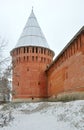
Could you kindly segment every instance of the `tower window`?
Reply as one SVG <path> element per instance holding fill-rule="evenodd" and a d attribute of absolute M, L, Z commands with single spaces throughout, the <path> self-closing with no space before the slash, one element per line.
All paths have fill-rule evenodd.
<path fill-rule="evenodd" d="M 20 55 L 20 47 L 18 50 L 18 51 Z"/>
<path fill-rule="evenodd" d="M 78 51 L 78 40 L 76 40 L 77 49 Z"/>
<path fill-rule="evenodd" d="M 34 97 L 32 97 L 32 100 L 34 100 Z"/>
<path fill-rule="evenodd" d="M 80 37 L 80 48 L 81 46 L 81 35 Z"/>
<path fill-rule="evenodd" d="M 46 54 L 46 49 L 44 49 L 44 54 Z"/>
<path fill-rule="evenodd" d="M 27 55 L 27 60 L 28 62 L 29 58 Z"/>
<path fill-rule="evenodd" d="M 39 80 L 38 85 L 40 85 L 40 81 Z"/>
<path fill-rule="evenodd" d="M 34 47 L 32 47 L 32 53 L 34 53 Z"/>
<path fill-rule="evenodd" d="M 74 49 L 74 54 L 75 52 L 75 44 L 73 45 Z"/>
<path fill-rule="evenodd" d="M 29 71 L 29 68 L 27 68 L 27 71 Z"/>
<path fill-rule="evenodd" d="M 19 87 L 19 83 L 18 81 L 18 85 Z"/>
<path fill-rule="evenodd" d="M 43 48 L 41 48 L 41 55 L 43 52 Z"/>
<path fill-rule="evenodd" d="M 27 54 L 29 52 L 29 48 L 27 46 Z"/>
<path fill-rule="evenodd" d="M 25 52 L 25 46 L 24 48 L 24 54 Z"/>
<path fill-rule="evenodd" d="M 36 53 L 38 53 L 38 48 L 36 46 Z"/>

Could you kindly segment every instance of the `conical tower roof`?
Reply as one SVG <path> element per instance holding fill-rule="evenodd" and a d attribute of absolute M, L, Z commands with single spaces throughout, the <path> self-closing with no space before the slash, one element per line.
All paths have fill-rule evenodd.
<path fill-rule="evenodd" d="M 30 16 L 28 19 L 27 23 L 26 24 L 20 37 L 17 43 L 15 48 L 21 47 L 24 46 L 38 46 L 46 48 L 50 48 L 49 47 L 44 35 L 43 34 L 41 29 L 34 14 L 33 9 L 32 10 Z"/>

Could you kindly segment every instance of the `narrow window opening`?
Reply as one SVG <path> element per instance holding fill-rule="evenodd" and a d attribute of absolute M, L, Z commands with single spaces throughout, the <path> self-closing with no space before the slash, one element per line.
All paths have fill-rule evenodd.
<path fill-rule="evenodd" d="M 80 37 L 80 48 L 81 46 L 81 35 Z"/>
<path fill-rule="evenodd" d="M 41 54 L 43 54 L 43 48 L 41 48 Z"/>
<path fill-rule="evenodd" d="M 24 57 L 24 62 L 25 60 L 25 55 Z"/>
<path fill-rule="evenodd" d="M 27 71 L 29 71 L 29 68 L 27 68 Z"/>
<path fill-rule="evenodd" d="M 24 54 L 25 52 L 25 46 L 24 48 Z"/>
<path fill-rule="evenodd" d="M 27 56 L 27 62 L 29 60 L 29 56 Z"/>
<path fill-rule="evenodd" d="M 32 100 L 34 100 L 34 97 L 32 97 Z"/>
<path fill-rule="evenodd" d="M 19 63 L 20 61 L 20 56 L 19 58 Z"/>
<path fill-rule="evenodd" d="M 20 53 L 20 47 L 19 49 L 19 55 Z"/>
<path fill-rule="evenodd" d="M 19 83 L 18 81 L 18 85 L 19 87 Z"/>
<path fill-rule="evenodd" d="M 27 46 L 27 54 L 29 52 L 29 48 Z"/>
<path fill-rule="evenodd" d="M 40 81 L 39 80 L 38 85 L 40 85 Z"/>
<path fill-rule="evenodd" d="M 32 49 L 32 53 L 34 53 L 34 46 Z"/>
<path fill-rule="evenodd" d="M 38 48 L 36 46 L 36 53 L 38 53 Z"/>

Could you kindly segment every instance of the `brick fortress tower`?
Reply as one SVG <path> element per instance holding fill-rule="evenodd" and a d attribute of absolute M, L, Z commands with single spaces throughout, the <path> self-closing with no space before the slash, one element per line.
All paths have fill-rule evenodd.
<path fill-rule="evenodd" d="M 45 98 L 48 96 L 47 93 L 47 79 L 45 71 L 48 66 L 52 61 L 53 60 L 54 52 L 50 49 L 38 23 L 33 11 L 34 10 L 32 10 L 29 18 L 17 43 L 15 48 L 11 51 L 12 60 L 13 68 L 13 88 L 14 94 L 13 99 L 16 100 L 31 100 Z"/>

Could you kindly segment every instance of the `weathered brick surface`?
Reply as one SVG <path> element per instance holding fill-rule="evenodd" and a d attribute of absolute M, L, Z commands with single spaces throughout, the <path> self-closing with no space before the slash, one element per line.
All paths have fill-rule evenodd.
<path fill-rule="evenodd" d="M 11 53 L 12 57 L 13 67 L 13 90 L 15 91 L 15 95 L 12 97 L 15 99 L 25 99 L 30 98 L 28 99 L 39 98 L 54 97 L 61 93 L 78 92 L 84 92 L 84 32 L 80 32 L 73 40 L 71 40 L 70 44 L 66 46 L 63 50 L 56 58 L 52 63 L 52 60 L 54 55 L 53 51 L 50 50 L 46 48 L 36 47 L 22 47 L 14 49 Z"/>
<path fill-rule="evenodd" d="M 54 54 L 51 50 L 43 48 L 37 47 L 22 47 L 24 48 L 19 48 L 15 49 L 11 52 L 13 64 L 13 89 L 15 92 L 15 96 L 14 94 L 13 98 L 43 98 L 47 97 L 47 83 L 45 71 L 47 67 L 52 61 L 53 56 Z"/>
<path fill-rule="evenodd" d="M 47 78 L 48 86 L 48 94 L 49 98 L 51 96 L 56 96 L 60 93 L 67 92 L 84 91 L 84 34 L 82 34 L 78 37 L 77 37 L 65 51 L 51 66 L 47 72 L 48 80 Z M 66 52 L 66 57 L 64 53 Z"/>

